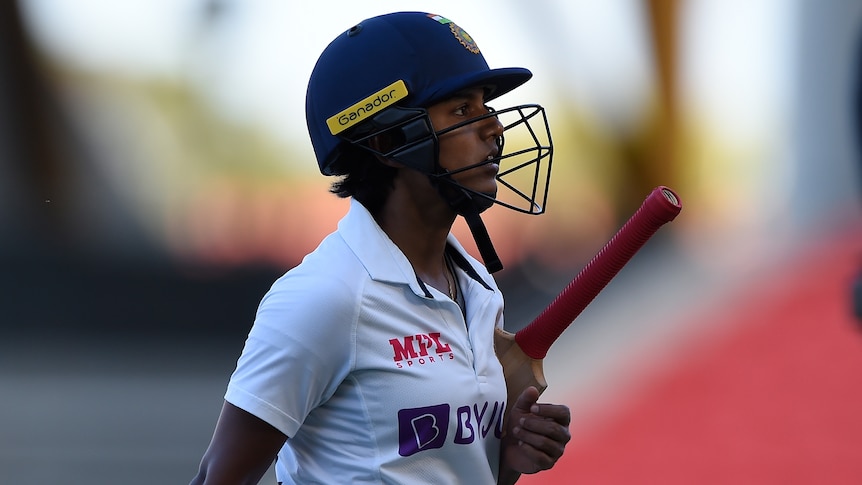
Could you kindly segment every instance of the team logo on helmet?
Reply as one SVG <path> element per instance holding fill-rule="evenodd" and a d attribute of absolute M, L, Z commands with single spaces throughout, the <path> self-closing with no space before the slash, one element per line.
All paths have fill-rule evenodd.
<path fill-rule="evenodd" d="M 454 36 L 467 50 L 475 54 L 479 54 L 480 52 L 479 48 L 474 39 L 466 31 L 450 20 L 439 15 L 431 14 L 427 14 L 428 17 L 442 24 L 448 24 Z"/>
<path fill-rule="evenodd" d="M 455 37 L 466 49 L 475 54 L 479 54 L 480 52 L 478 46 L 470 35 L 464 30 L 458 26 L 454 22 L 449 24 L 451 30 Z"/>

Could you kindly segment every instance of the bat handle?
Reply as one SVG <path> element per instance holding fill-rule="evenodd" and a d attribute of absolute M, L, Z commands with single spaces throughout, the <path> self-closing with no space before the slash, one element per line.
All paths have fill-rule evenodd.
<path fill-rule="evenodd" d="M 515 334 L 515 340 L 524 353 L 534 359 L 543 359 L 552 344 L 572 322 L 659 228 L 676 217 L 682 208 L 680 200 L 674 192 L 667 187 L 659 186 L 653 190 L 640 207 L 612 238 L 591 260 L 543 312 L 529 324 Z"/>

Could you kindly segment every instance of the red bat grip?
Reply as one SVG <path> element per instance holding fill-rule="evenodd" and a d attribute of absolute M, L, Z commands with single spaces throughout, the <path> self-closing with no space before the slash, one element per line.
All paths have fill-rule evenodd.
<path fill-rule="evenodd" d="M 666 187 L 660 186 L 653 190 L 640 207 L 612 238 L 577 275 L 546 309 L 528 325 L 515 334 L 515 340 L 524 353 L 534 359 L 543 359 L 553 343 L 573 321 L 659 228 L 674 219 L 681 210 L 681 203 L 675 193 Z"/>

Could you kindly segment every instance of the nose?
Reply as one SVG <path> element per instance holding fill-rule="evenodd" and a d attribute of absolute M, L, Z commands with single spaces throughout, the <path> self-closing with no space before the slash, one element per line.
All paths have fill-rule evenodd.
<path fill-rule="evenodd" d="M 482 134 L 484 139 L 498 138 L 502 136 L 504 128 L 497 116 L 491 115 L 481 121 L 482 125 Z M 493 113 L 494 110 L 489 108 L 489 113 Z"/>

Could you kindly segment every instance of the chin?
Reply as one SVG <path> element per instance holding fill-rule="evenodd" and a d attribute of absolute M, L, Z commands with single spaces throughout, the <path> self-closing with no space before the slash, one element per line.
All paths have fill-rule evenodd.
<path fill-rule="evenodd" d="M 482 192 L 490 198 L 478 197 L 474 197 L 474 202 L 479 209 L 480 212 L 483 212 L 489 208 L 494 205 L 494 200 L 496 195 L 496 191 L 490 193 Z"/>
<path fill-rule="evenodd" d="M 475 182 L 471 184 L 465 184 L 465 188 L 466 187 L 476 192 L 487 195 L 488 197 L 495 198 L 498 191 L 497 183 L 495 179 L 490 180 L 484 180 Z"/>

